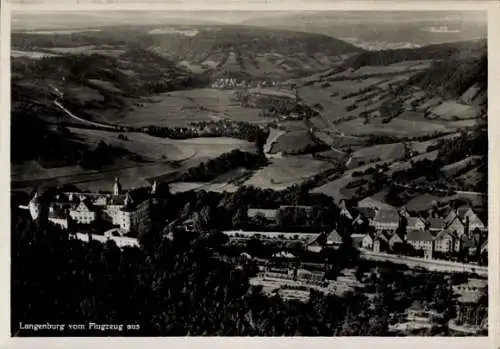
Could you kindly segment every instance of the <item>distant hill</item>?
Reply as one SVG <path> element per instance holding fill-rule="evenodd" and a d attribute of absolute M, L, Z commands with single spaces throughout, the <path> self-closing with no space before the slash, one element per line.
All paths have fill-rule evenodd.
<path fill-rule="evenodd" d="M 297 76 L 303 76 L 324 70 L 340 60 L 346 55 L 362 52 L 362 50 L 346 42 L 323 35 L 263 28 L 236 26 L 197 26 L 195 35 L 167 34 L 159 34 L 146 36 L 143 41 L 148 43 L 148 48 L 168 57 L 196 71 L 207 71 L 216 76 L 228 76 L 244 78 L 262 78 L 279 80 Z"/>
<path fill-rule="evenodd" d="M 12 34 L 12 45 L 14 50 L 40 51 L 53 53 L 65 48 L 89 47 L 88 49 L 104 48 L 108 51 L 136 46 L 167 58 L 194 72 L 207 72 L 216 76 L 234 76 L 280 79 L 306 75 L 328 69 L 331 65 L 339 62 L 346 56 L 364 51 L 346 42 L 324 35 L 263 28 L 223 25 L 166 25 L 164 26 L 125 26 L 103 27 L 95 31 L 83 30 L 70 33 L 48 32 L 42 34 L 17 32 Z"/>
<path fill-rule="evenodd" d="M 267 28 L 293 30 L 326 35 L 338 38 L 365 49 L 382 49 L 410 47 L 419 47 L 432 44 L 469 40 L 487 37 L 487 19 L 484 11 L 352 11 L 324 11 L 318 12 L 310 11 L 308 12 L 296 12 L 280 13 L 273 17 L 265 16 L 256 16 L 241 23 L 247 25 L 253 25 Z"/>

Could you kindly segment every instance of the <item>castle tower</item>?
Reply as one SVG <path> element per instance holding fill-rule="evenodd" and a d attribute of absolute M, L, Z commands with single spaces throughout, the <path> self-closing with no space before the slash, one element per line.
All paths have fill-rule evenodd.
<path fill-rule="evenodd" d="M 30 202 L 29 201 L 28 207 L 30 214 L 33 220 L 35 220 L 40 216 L 41 210 L 41 205 L 39 197 L 38 192 L 35 191 L 34 195 Z"/>
<path fill-rule="evenodd" d="M 133 201 L 130 195 L 131 194 L 127 192 L 127 193 L 124 200 L 124 206 L 126 207 L 133 204 Z"/>
<path fill-rule="evenodd" d="M 115 182 L 113 186 L 113 194 L 116 195 L 120 195 L 122 191 L 122 188 L 119 180 L 118 177 L 115 177 Z"/>

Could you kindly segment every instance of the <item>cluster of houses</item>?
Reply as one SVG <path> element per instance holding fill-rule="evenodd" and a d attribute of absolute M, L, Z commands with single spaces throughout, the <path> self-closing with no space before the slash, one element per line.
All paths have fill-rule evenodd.
<path fill-rule="evenodd" d="M 399 210 L 386 208 L 368 207 L 358 208 L 356 214 L 346 207 L 345 202 L 341 202 L 341 214 L 352 221 L 354 225 L 366 225 L 373 228 L 361 239 L 361 248 L 370 249 L 376 252 L 383 251 L 389 252 L 394 250 L 396 244 L 409 244 L 416 250 L 422 250 L 425 258 L 432 258 L 436 252 L 445 255 L 464 252 L 468 254 L 483 253 L 487 252 L 487 228 L 471 207 L 461 207 L 457 209 L 451 209 L 445 217 L 432 216 L 425 219 L 418 216 L 411 216 L 405 208 Z"/>
<path fill-rule="evenodd" d="M 278 84 L 274 81 L 248 81 L 235 78 L 226 77 L 222 77 L 214 80 L 211 84 L 211 88 L 224 89 L 242 88 L 257 87 L 272 87 Z"/>
<path fill-rule="evenodd" d="M 350 236 L 354 245 L 365 250 L 376 252 L 403 253 L 409 248 L 422 254 L 424 258 L 434 259 L 438 255 L 442 258 L 460 253 L 468 255 L 482 255 L 486 253 L 488 248 L 487 228 L 473 209 L 469 207 L 461 207 L 457 209 L 452 209 L 443 217 L 431 216 L 426 219 L 418 216 L 412 216 L 405 208 L 399 209 L 388 206 L 377 206 L 373 205 L 349 207 L 345 201 L 340 201 L 340 214 L 346 222 L 350 222 L 353 232 Z M 307 245 L 308 250 L 317 252 L 328 246 L 339 246 L 342 242 L 342 237 L 335 229 L 329 233 L 322 234 L 321 238 L 313 238 Z M 271 221 L 276 218 L 278 211 L 283 209 L 283 207 L 277 210 L 261 209 L 252 208 L 248 210 L 248 217 L 253 220 L 256 216 Z"/>

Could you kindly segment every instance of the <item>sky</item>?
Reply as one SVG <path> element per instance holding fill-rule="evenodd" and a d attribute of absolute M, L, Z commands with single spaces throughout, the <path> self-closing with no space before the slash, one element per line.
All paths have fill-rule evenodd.
<path fill-rule="evenodd" d="M 109 11 L 87 12 L 81 11 L 69 12 L 14 12 L 12 19 L 13 29 L 31 28 L 64 28 L 68 26 L 75 27 L 83 27 L 114 24 L 169 24 L 173 21 L 177 23 L 181 19 L 188 24 L 210 22 L 230 24 L 250 23 L 264 26 L 274 19 L 286 18 L 291 15 L 295 16 L 302 15 L 296 12 L 272 11 L 160 11 L 151 12 L 147 11 Z M 303 12 L 302 16 L 326 16 L 338 23 L 340 21 L 346 24 L 359 22 L 370 23 L 380 23 L 415 22 L 429 20 L 455 20 L 467 22 L 472 21 L 485 21 L 484 12 L 466 12 L 408 11 L 404 12 L 398 11 L 329 11 L 327 12 Z"/>

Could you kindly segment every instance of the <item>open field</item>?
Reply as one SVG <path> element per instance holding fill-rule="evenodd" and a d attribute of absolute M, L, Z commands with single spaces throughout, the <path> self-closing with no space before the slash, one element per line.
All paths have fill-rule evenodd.
<path fill-rule="evenodd" d="M 387 74 L 404 74 L 412 72 L 416 72 L 421 71 L 429 67 L 431 62 L 429 61 L 406 61 L 398 63 L 385 66 L 364 66 L 358 69 L 353 69 L 351 68 L 338 74 L 333 75 L 331 78 L 347 77 L 352 78 L 364 76 L 368 75 Z"/>
<path fill-rule="evenodd" d="M 437 159 L 439 152 L 438 150 L 433 150 L 435 151 L 428 152 L 415 156 L 410 159 L 410 161 L 414 162 L 418 162 L 424 160 L 426 160 L 433 161 Z"/>
<path fill-rule="evenodd" d="M 355 151 L 352 155 L 353 158 L 351 163 L 351 167 L 357 167 L 357 164 L 364 164 L 376 161 L 392 161 L 401 159 L 405 153 L 405 147 L 403 143 L 393 143 L 387 144 L 376 145 L 359 149 Z"/>
<path fill-rule="evenodd" d="M 206 88 L 207 89 L 196 89 L 170 92 L 162 94 L 153 98 L 149 101 L 142 102 L 142 106 L 135 107 L 118 120 L 104 120 L 108 122 L 118 122 L 124 126 L 144 127 L 147 126 L 168 126 L 172 127 L 179 126 L 188 126 L 190 123 L 204 121 L 215 121 L 223 119 L 242 121 L 259 124 L 265 124 L 273 121 L 273 118 L 259 116 L 260 109 L 255 109 L 242 107 L 236 99 L 232 90 L 222 90 Z"/>
<path fill-rule="evenodd" d="M 457 177 L 457 180 L 463 183 L 468 186 L 472 186 L 476 184 L 481 181 L 484 176 L 479 170 L 479 167 L 476 167 Z"/>
<path fill-rule="evenodd" d="M 243 184 L 249 186 L 251 185 L 260 188 L 268 188 L 276 190 L 282 190 L 291 185 L 300 183 L 312 176 L 329 169 L 332 168 L 332 164 L 324 161 L 312 160 L 314 159 L 307 157 L 298 156 L 294 157 L 273 158 L 268 166 L 255 172 L 251 178 Z"/>
<path fill-rule="evenodd" d="M 452 131 L 461 127 L 450 123 L 431 121 L 413 121 L 397 118 L 393 119 L 389 123 L 383 124 L 380 119 L 374 120 L 365 126 L 363 123 L 363 119 L 357 117 L 357 119 L 342 123 L 338 125 L 338 129 L 347 134 L 361 135 L 372 134 L 381 135 L 404 136 L 410 137 L 426 135 L 433 132 L 443 132 Z"/>
<path fill-rule="evenodd" d="M 410 211 L 419 211 L 427 209 L 433 206 L 433 204 L 438 202 L 442 200 L 443 198 L 439 196 L 433 195 L 428 193 L 424 193 L 422 194 L 414 197 L 405 204 L 406 208 Z"/>
<path fill-rule="evenodd" d="M 281 135 L 285 133 L 285 132 L 275 128 L 271 128 L 267 139 L 263 149 L 266 154 L 271 152 L 274 145 Z"/>
<path fill-rule="evenodd" d="M 233 192 L 238 190 L 240 184 L 244 182 L 251 174 L 250 170 L 243 168 L 236 168 L 225 173 L 208 182 L 175 182 L 170 184 L 169 188 L 172 193 L 179 193 L 193 190 L 197 191 L 200 190 L 216 192 Z"/>
<path fill-rule="evenodd" d="M 198 138 L 182 140 L 174 140 L 167 138 L 154 137 L 143 133 L 126 133 L 127 140 L 122 140 L 118 138 L 119 134 L 115 132 L 74 128 L 70 128 L 70 131 L 78 137 L 83 143 L 90 144 L 96 144 L 102 141 L 109 145 L 121 148 L 138 155 L 150 161 L 162 160 L 179 161 L 183 161 L 194 158 L 211 158 L 238 148 L 243 151 L 250 151 L 254 149 L 253 144 L 239 139 L 221 137 L 205 138 Z"/>
<path fill-rule="evenodd" d="M 462 171 L 467 168 L 475 166 L 475 164 L 478 164 L 481 159 L 481 156 L 470 156 L 457 162 L 447 165 L 441 168 L 441 172 L 447 176 L 453 176 L 459 172 Z"/>
<path fill-rule="evenodd" d="M 379 162 L 367 164 L 345 171 L 342 177 L 332 180 L 328 182 L 321 186 L 312 189 L 311 192 L 314 193 L 319 193 L 327 195 L 333 198 L 338 201 L 342 199 L 349 199 L 351 195 L 344 190 L 343 190 L 350 182 L 354 180 L 354 177 L 352 177 L 352 173 L 356 171 L 363 171 L 374 166 L 383 164 L 383 161 L 379 161 Z"/>
<path fill-rule="evenodd" d="M 442 119 L 448 120 L 461 119 L 465 119 L 474 118 L 478 116 L 478 110 L 476 110 L 471 106 L 451 101 L 446 101 L 429 111 L 432 113 Z"/>

